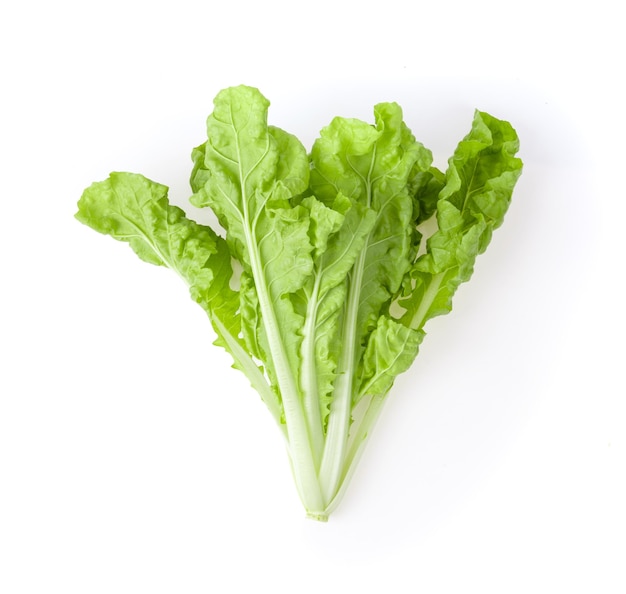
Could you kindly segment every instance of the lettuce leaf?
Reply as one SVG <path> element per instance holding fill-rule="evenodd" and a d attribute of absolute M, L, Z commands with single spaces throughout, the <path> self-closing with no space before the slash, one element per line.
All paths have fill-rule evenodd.
<path fill-rule="evenodd" d="M 519 142 L 512 125 L 477 110 L 470 133 L 459 144 L 450 160 L 443 187 L 439 194 L 436 208 L 437 230 L 427 241 L 427 251 L 415 261 L 405 284 L 405 292 L 400 304 L 407 310 L 401 321 L 412 328 L 421 329 L 429 318 L 450 312 L 452 306 L 452 298 L 459 285 L 472 277 L 476 257 L 485 250 L 491 239 L 493 230 L 501 225 L 510 202 L 514 186 L 522 171 L 522 161 L 514 156 L 519 148 Z"/>

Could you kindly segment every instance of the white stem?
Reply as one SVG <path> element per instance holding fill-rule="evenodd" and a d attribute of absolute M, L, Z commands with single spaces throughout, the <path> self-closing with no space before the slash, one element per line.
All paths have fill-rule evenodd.
<path fill-rule="evenodd" d="M 363 250 L 354 266 L 349 289 L 345 320 L 343 328 L 342 341 L 343 348 L 338 365 L 338 374 L 331 404 L 325 445 L 320 470 L 320 483 L 324 500 L 328 503 L 334 498 L 341 476 L 348 439 L 352 403 L 354 371 L 356 352 L 356 331 L 358 318 L 360 294 L 366 254 L 366 250 Z"/>

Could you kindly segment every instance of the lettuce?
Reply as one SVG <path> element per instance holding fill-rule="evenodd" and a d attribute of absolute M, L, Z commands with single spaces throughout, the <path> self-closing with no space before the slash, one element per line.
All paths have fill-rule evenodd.
<path fill-rule="evenodd" d="M 469 133 L 458 145 L 445 174 L 432 166 L 432 153 L 413 138 L 396 103 L 382 103 L 374 107 L 374 124 L 338 117 L 322 130 L 309 155 L 297 138 L 267 123 L 269 101 L 255 88 L 240 86 L 220 91 L 207 122 L 207 141 L 192 151 L 191 204 L 214 210 L 225 236 L 189 219 L 182 210 L 168 203 L 166 187 L 133 173 L 115 173 L 87 188 L 78 202 L 77 219 L 97 231 L 129 244 L 143 261 L 173 269 L 189 287 L 192 298 L 206 311 L 217 339 L 262 398 L 284 436 L 298 492 L 309 517 L 325 521 L 338 502 L 395 377 L 407 370 L 417 355 L 427 320 L 449 311 L 456 288 L 471 277 L 476 257 L 486 249 L 494 229 L 501 224 L 521 169 L 517 136 L 510 124 L 477 110 Z M 425 227 L 437 229 L 427 236 Z"/>

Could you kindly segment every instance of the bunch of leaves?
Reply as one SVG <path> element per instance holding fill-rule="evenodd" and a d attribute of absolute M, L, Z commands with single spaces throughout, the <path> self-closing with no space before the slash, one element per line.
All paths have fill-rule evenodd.
<path fill-rule="evenodd" d="M 220 91 L 207 122 L 207 141 L 192 151 L 191 204 L 214 210 L 225 236 L 189 219 L 181 209 L 168 203 L 167 188 L 138 174 L 116 173 L 86 189 L 79 202 L 78 220 L 129 245 L 143 261 L 173 269 L 188 285 L 193 299 L 206 311 L 217 339 L 262 398 L 284 436 L 297 488 L 308 516 L 324 521 L 335 508 L 396 376 L 408 369 L 417 355 L 427 320 L 450 311 L 455 289 L 471 277 L 477 255 L 485 251 L 494 230 L 502 223 L 521 169 L 517 136 L 510 124 L 477 110 L 469 133 L 458 145 L 444 174 L 432 165 L 432 153 L 414 138 L 397 103 L 381 103 L 374 107 L 374 124 L 337 116 L 320 134 L 309 154 L 296 137 L 267 123 L 269 101 L 255 88 L 240 86 Z"/>

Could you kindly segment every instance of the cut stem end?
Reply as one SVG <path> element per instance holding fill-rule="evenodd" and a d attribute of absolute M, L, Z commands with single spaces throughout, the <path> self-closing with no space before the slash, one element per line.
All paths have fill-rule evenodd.
<path fill-rule="evenodd" d="M 324 523 L 328 521 L 328 513 L 326 512 L 319 512 L 307 511 L 306 517 L 309 519 L 315 520 L 320 522 L 324 522 Z"/>

